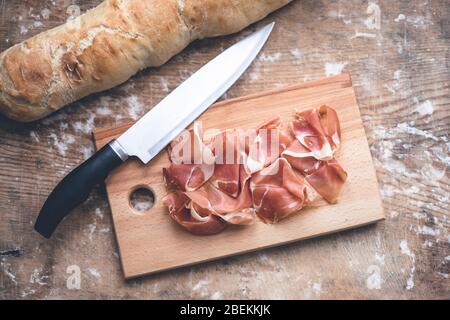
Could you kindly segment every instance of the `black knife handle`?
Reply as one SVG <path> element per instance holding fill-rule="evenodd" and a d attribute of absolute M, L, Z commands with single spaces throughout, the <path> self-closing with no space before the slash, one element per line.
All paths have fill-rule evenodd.
<path fill-rule="evenodd" d="M 115 141 L 101 149 L 90 158 L 65 177 L 55 188 L 46 201 L 40 212 L 35 224 L 35 230 L 46 238 L 50 238 L 53 233 L 62 220 L 76 207 L 87 200 L 93 188 L 104 181 L 112 170 L 119 166 L 126 158 L 120 157 L 118 153 L 112 146 Z"/>

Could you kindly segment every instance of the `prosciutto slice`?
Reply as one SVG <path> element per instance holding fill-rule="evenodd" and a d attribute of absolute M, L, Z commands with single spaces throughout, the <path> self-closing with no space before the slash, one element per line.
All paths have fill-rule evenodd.
<path fill-rule="evenodd" d="M 334 153 L 340 147 L 341 143 L 341 133 L 340 122 L 336 111 L 332 108 L 328 106 L 324 105 L 318 109 L 318 114 L 320 121 L 321 126 L 330 145 Z"/>
<path fill-rule="evenodd" d="M 169 194 L 163 199 L 172 219 L 191 233 L 198 235 L 209 235 L 221 232 L 229 225 L 252 225 L 258 217 L 264 223 L 273 224 L 299 211 L 313 201 L 318 194 L 331 204 L 336 202 L 347 178 L 347 173 L 334 157 L 341 144 L 341 129 L 336 111 L 328 106 L 322 106 L 311 110 L 295 113 L 295 118 L 290 124 L 291 131 L 286 131 L 280 117 L 274 117 L 247 131 L 237 130 L 228 130 L 210 135 L 211 139 L 204 142 L 201 123 L 195 123 L 192 130 L 183 134 L 170 145 L 169 150 L 171 165 L 162 170 Z"/>
<path fill-rule="evenodd" d="M 236 198 L 238 196 L 240 188 L 240 169 L 243 162 L 243 157 L 242 153 L 245 152 L 245 147 L 242 140 L 240 138 L 237 130 L 228 130 L 214 137 L 211 145 L 216 161 L 214 169 L 214 173 L 211 177 L 210 181 L 212 185 L 226 194 Z"/>
<path fill-rule="evenodd" d="M 318 160 L 330 160 L 334 157 L 334 153 L 340 145 L 341 137 L 341 133 L 339 121 L 335 110 L 327 106 L 322 106 L 319 108 L 315 108 L 311 110 L 296 113 L 296 120 L 292 122 L 292 131 L 298 141 L 308 150 L 307 155 L 311 155 Z"/>
<path fill-rule="evenodd" d="M 255 220 L 255 211 L 253 208 L 253 204 L 249 187 L 251 176 L 247 174 L 243 166 L 240 166 L 240 183 L 242 187 L 238 196 L 235 198 L 225 193 L 209 182 L 199 189 L 192 192 L 186 192 L 185 195 L 192 201 L 192 206 L 200 215 L 204 216 L 213 215 L 219 217 L 228 223 L 242 225 L 251 225 Z"/>
<path fill-rule="evenodd" d="M 180 192 L 173 192 L 165 196 L 163 200 L 164 205 L 168 207 L 169 213 L 172 219 L 190 232 L 197 235 L 209 235 L 218 233 L 225 229 L 226 225 L 225 221 L 218 217 L 213 215 L 202 216 L 192 209 L 192 207 L 187 196 Z"/>
<path fill-rule="evenodd" d="M 221 134 L 209 144 L 204 143 L 198 136 L 194 125 L 194 131 L 189 134 L 196 144 L 202 146 L 207 160 L 214 159 L 214 163 L 202 164 L 178 164 L 172 163 L 170 167 L 163 170 L 167 188 L 172 191 L 163 199 L 164 203 L 169 209 L 170 216 L 179 224 L 193 234 L 202 235 L 211 235 L 222 231 L 227 224 L 244 225 L 251 225 L 256 219 L 249 187 L 251 176 L 245 169 L 243 164 L 239 164 L 236 158 L 230 160 L 231 164 L 223 163 L 219 159 L 221 148 L 237 136 L 233 131 Z M 183 157 L 190 151 L 179 138 L 171 147 L 171 161 L 176 157 Z M 195 156 L 199 152 L 197 146 L 190 149 Z M 238 143 L 232 153 L 238 155 Z M 188 142 L 186 146 L 191 147 Z"/>
<path fill-rule="evenodd" d="M 304 175 L 306 180 L 324 199 L 330 203 L 336 203 L 343 186 L 347 178 L 347 174 L 334 157 L 335 152 L 338 150 L 341 144 L 341 130 L 339 120 L 335 110 L 327 106 L 320 106 L 322 107 L 295 114 L 297 119 L 292 124 L 292 128 L 296 138 L 282 154 L 296 170 L 300 171 Z"/>
<path fill-rule="evenodd" d="M 221 232 L 226 226 L 226 224 L 247 225 L 253 224 L 255 220 L 255 213 L 249 188 L 250 176 L 246 174 L 245 169 L 241 166 L 241 183 L 243 187 L 238 196 L 234 198 L 228 195 L 217 188 L 209 181 L 198 190 L 186 192 L 171 192 L 163 199 L 164 205 L 168 207 L 170 216 L 183 227 L 193 234 L 202 235 L 209 235 Z"/>
<path fill-rule="evenodd" d="M 327 161 L 318 160 L 311 156 L 307 156 L 308 150 L 298 141 L 294 141 L 288 149 L 283 152 L 283 157 L 287 159 L 292 166 L 294 168 L 302 173 L 307 181 L 324 199 L 330 203 L 336 203 L 339 195 L 344 185 L 347 178 L 347 174 L 337 161 L 334 159 Z"/>
<path fill-rule="evenodd" d="M 306 175 L 306 179 L 311 186 L 327 201 L 333 204 L 338 202 L 338 198 L 345 183 L 347 179 L 347 173 L 335 159 L 328 161 L 319 161 L 317 168 L 312 174 Z"/>
<path fill-rule="evenodd" d="M 257 172 L 263 169 L 280 157 L 282 151 L 286 149 L 293 139 L 293 137 L 285 133 L 281 128 L 281 121 L 280 117 L 275 117 L 259 125 L 256 129 L 254 138 L 247 139 L 246 152 L 246 162 L 245 162 L 247 171 L 252 174 Z"/>
<path fill-rule="evenodd" d="M 252 177 L 250 186 L 252 194 L 255 209 L 258 216 L 264 223 L 275 223 L 300 210 L 308 200 L 308 188 L 302 177 L 296 174 L 286 159 L 280 158 L 268 167 L 257 173 Z"/>
<path fill-rule="evenodd" d="M 214 155 L 210 147 L 205 144 L 202 139 L 202 130 L 199 123 L 195 123 L 192 130 L 178 137 L 169 147 L 169 156 L 172 162 L 169 168 L 163 168 L 163 175 L 167 186 L 171 189 L 178 189 L 184 191 L 191 191 L 196 190 L 212 177 L 214 173 L 215 159 Z"/>

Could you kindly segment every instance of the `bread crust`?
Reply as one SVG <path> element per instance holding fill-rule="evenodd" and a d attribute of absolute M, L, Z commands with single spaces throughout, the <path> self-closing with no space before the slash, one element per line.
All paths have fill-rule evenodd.
<path fill-rule="evenodd" d="M 107 0 L 83 15 L 56 28 L 46 31 L 8 49 L 0 54 L 0 112 L 12 119 L 23 122 L 30 122 L 44 117 L 71 103 L 91 94 L 109 89 L 126 81 L 140 70 L 149 67 L 156 67 L 163 64 L 193 41 L 197 39 L 234 33 L 261 19 L 271 12 L 289 3 L 292 0 Z"/>

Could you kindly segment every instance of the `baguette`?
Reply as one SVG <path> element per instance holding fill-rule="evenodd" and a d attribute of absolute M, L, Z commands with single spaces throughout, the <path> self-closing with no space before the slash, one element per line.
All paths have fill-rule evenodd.
<path fill-rule="evenodd" d="M 46 31 L 12 47 L 0 54 L 0 112 L 12 119 L 23 122 L 30 122 L 44 117 L 66 105 L 94 93 L 109 89 L 126 81 L 141 69 L 159 66 L 184 49 L 188 44 L 197 39 L 234 33 L 290 2 L 292 0 L 106 0 L 95 8 L 59 27 Z"/>

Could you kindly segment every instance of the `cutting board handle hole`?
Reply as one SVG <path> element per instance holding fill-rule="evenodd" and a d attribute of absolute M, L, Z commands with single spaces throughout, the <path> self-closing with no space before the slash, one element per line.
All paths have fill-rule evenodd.
<path fill-rule="evenodd" d="M 129 203 L 132 209 L 139 214 L 143 214 L 153 208 L 156 200 L 155 194 L 153 190 L 149 187 L 144 185 L 141 185 L 136 187 L 130 192 L 129 197 Z"/>

